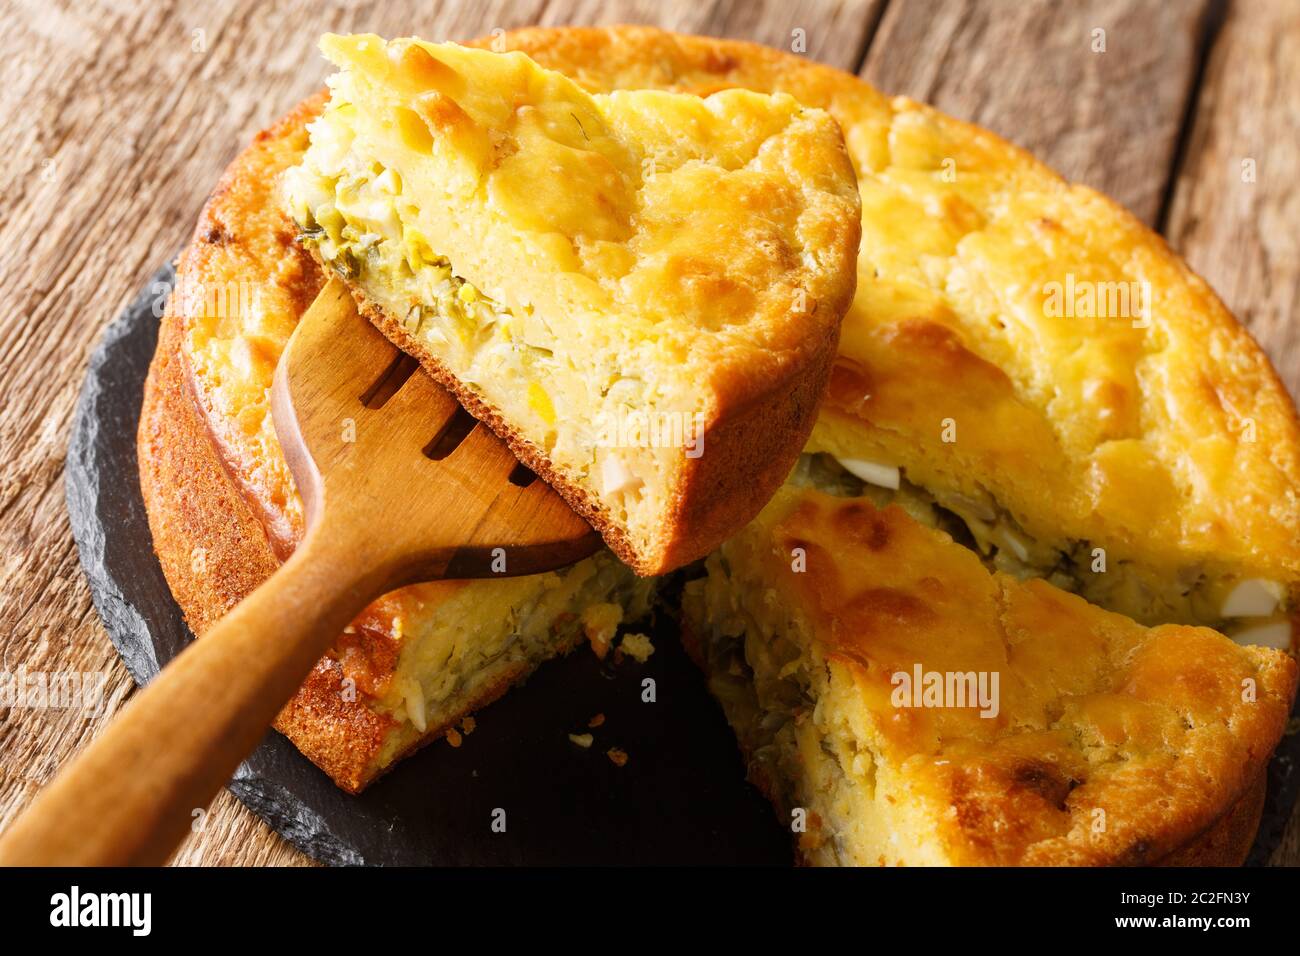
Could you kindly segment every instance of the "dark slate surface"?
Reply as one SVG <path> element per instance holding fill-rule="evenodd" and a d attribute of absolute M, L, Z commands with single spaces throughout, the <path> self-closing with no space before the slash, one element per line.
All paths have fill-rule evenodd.
<path fill-rule="evenodd" d="M 652 629 L 657 650 L 648 665 L 603 665 L 584 649 L 543 667 L 525 684 L 477 715 L 478 728 L 458 750 L 440 742 L 409 759 L 359 797 L 342 793 L 281 735 L 271 731 L 230 783 L 231 791 L 289 841 L 318 860 L 336 864 L 408 864 L 723 863 L 784 864 L 790 861 L 789 840 L 765 802 L 747 785 L 731 733 L 664 619 Z M 107 331 L 92 357 L 77 409 L 67 458 L 66 493 L 72 528 L 96 607 L 112 640 L 137 683 L 146 682 L 192 638 L 153 555 L 136 469 L 135 438 L 144 381 L 157 338 L 159 314 L 175 273 L 167 265 Z M 1286 737 L 1269 770 L 1268 803 L 1250 864 L 1263 864 L 1279 843 L 1300 789 L 1300 733 Z M 587 720 L 598 712 L 607 717 L 590 751 L 570 744 L 566 734 L 586 732 Z M 618 745 L 631 755 L 627 766 L 617 769 L 603 753 Z M 657 703 L 641 703 L 642 679 L 656 681 Z M 505 810 L 506 833 L 492 832 L 495 810 Z"/>
<path fill-rule="evenodd" d="M 603 665 L 585 649 L 543 667 L 524 685 L 476 715 L 478 727 L 457 750 L 440 741 L 411 758 L 360 796 L 345 795 L 278 733 L 268 735 L 230 783 L 232 792 L 298 848 L 325 862 L 341 864 L 789 863 L 789 840 L 764 800 L 743 781 L 743 769 L 732 736 L 697 672 L 677 644 L 670 620 L 661 620 L 652 630 L 657 650 L 648 664 Z M 148 680 L 191 639 L 153 553 L 138 483 L 135 438 L 145 376 L 157 339 L 159 314 L 174 272 L 166 266 L 106 332 L 92 357 L 76 413 L 67 460 L 66 492 L 72 527 L 93 599 L 107 630 L 137 684 Z M 567 734 L 587 732 L 587 721 L 598 712 L 607 716 L 590 751 L 574 747 Z M 631 755 L 626 767 L 615 767 L 604 754 L 613 745 Z M 640 701 L 645 677 L 656 682 L 657 702 Z M 505 809 L 506 833 L 492 832 L 493 812 Z"/>

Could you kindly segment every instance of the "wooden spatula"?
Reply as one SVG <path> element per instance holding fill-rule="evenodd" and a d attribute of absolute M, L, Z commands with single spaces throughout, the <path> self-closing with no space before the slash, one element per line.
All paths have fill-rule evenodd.
<path fill-rule="evenodd" d="M 596 551 L 600 539 L 545 483 L 526 474 L 506 446 L 484 426 L 458 427 L 463 411 L 449 394 L 418 369 L 403 381 L 401 355 L 357 312 L 350 294 L 336 278 L 327 285 L 300 322 L 277 369 L 272 391 L 275 427 L 306 508 L 307 534 L 293 555 L 275 574 L 162 671 L 82 754 L 72 761 L 0 838 L 0 865 L 126 865 L 163 863 L 238 764 L 255 747 L 272 720 L 345 626 L 373 599 L 402 585 L 422 580 L 536 573 L 572 563 Z"/>

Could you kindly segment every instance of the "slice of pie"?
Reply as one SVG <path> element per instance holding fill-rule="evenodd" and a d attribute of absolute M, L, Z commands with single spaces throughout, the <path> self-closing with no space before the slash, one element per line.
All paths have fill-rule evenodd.
<path fill-rule="evenodd" d="M 855 288 L 860 209 L 855 179 L 838 126 L 826 113 L 785 96 L 730 89 L 705 98 L 652 90 L 595 95 L 525 57 L 407 39 L 328 35 L 321 48 L 340 69 L 303 161 L 284 180 L 285 200 L 305 242 L 324 264 L 344 278 L 376 325 L 448 387 L 599 529 L 617 555 L 641 574 L 661 573 L 700 557 L 755 515 L 792 466 L 809 431 L 834 357 L 839 325 Z"/>
<path fill-rule="evenodd" d="M 820 865 L 1147 864 L 1170 860 L 1215 827 L 1252 790 L 1283 731 L 1297 682 L 1294 659 L 1276 649 L 1242 646 L 1207 628 L 1171 624 L 1148 628 L 1039 580 L 1022 581 L 984 567 L 976 553 L 893 505 L 880 509 L 865 497 L 836 497 L 808 487 L 787 486 L 749 527 L 707 560 L 708 575 L 688 585 L 685 603 L 690 642 L 750 761 L 750 774 L 797 834 L 804 859 Z M 1254 821 L 1241 828 L 1248 847 Z"/>

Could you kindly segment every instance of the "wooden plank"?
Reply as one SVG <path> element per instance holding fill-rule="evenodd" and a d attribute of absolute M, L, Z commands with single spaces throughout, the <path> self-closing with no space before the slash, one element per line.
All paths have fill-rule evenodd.
<path fill-rule="evenodd" d="M 850 71 L 856 70 L 885 5 L 885 0 L 793 0 L 753 3 L 742 0 L 574 0 L 568 3 L 550 3 L 540 21 L 541 25 L 643 23 L 683 32 L 750 40 L 792 52 Z"/>
<path fill-rule="evenodd" d="M 1300 60 L 1295 51 L 1300 39 L 1300 8 L 1287 0 L 1263 0 L 1232 8 L 1209 59 L 1184 162 L 1177 175 L 1166 233 L 1171 243 L 1214 288 L 1269 353 L 1292 395 L 1300 392 L 1300 192 L 1295 187 L 1300 178 L 1300 117 L 1294 105 L 1300 100 Z"/>
<path fill-rule="evenodd" d="M 1209 57 L 1183 162 L 1175 179 L 1166 232 L 1171 243 L 1212 286 L 1266 350 L 1293 397 L 1300 392 L 1300 208 L 1300 153 L 1300 117 L 1294 106 L 1300 99 L 1300 10 L 1292 0 L 1261 0 L 1234 5 L 1229 11 Z M 1271 862 L 1280 865 L 1300 866 L 1300 816 L 1295 816 Z"/>
<path fill-rule="evenodd" d="M 112 0 L 12 0 L 0 41 L 0 119 L 6 132 L 7 163 L 0 187 L 0 389 L 0 552 L 5 583 L 0 594 L 0 659 L 11 670 L 92 672 L 104 675 L 108 704 L 103 715 L 13 709 L 0 715 L 0 828 L 13 818 L 67 757 L 99 731 L 133 686 L 99 625 L 77 563 L 63 503 L 62 471 L 65 442 L 87 355 L 102 331 L 155 269 L 187 239 L 202 202 L 229 160 L 253 135 L 322 83 L 327 68 L 314 49 L 320 32 L 360 30 L 458 40 L 536 22 L 640 20 L 689 31 L 750 37 L 789 48 L 792 29 L 805 29 L 808 53 L 853 69 L 883 0 L 783 0 L 650 3 L 527 0 L 350 2 L 173 0 L 139 5 Z M 175 859 L 188 863 L 303 863 L 304 858 L 224 793 Z"/>
<path fill-rule="evenodd" d="M 1149 224 L 1157 222 L 1198 66 L 1198 49 L 1207 24 L 1208 0 L 1109 0 L 994 2 L 983 0 L 895 2 L 886 9 L 861 75 L 884 91 L 925 101 L 950 114 L 985 126 L 1034 153 L 1069 179 L 1085 183 L 1116 198 Z"/>

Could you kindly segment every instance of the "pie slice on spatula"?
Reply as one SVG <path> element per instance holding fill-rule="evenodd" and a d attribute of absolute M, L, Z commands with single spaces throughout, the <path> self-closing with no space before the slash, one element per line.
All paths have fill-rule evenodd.
<path fill-rule="evenodd" d="M 591 95 L 562 74 L 542 69 L 522 53 L 503 54 L 411 39 L 326 35 L 321 48 L 338 67 L 324 114 L 311 127 L 311 146 L 283 182 L 286 201 L 308 247 L 347 283 L 379 329 L 414 356 L 599 530 L 616 554 L 641 574 L 663 573 L 702 556 L 753 517 L 787 474 L 809 432 L 834 356 L 840 321 L 854 291 L 860 222 L 856 182 L 839 129 L 829 115 L 786 96 L 730 89 L 705 98 L 650 90 Z"/>

